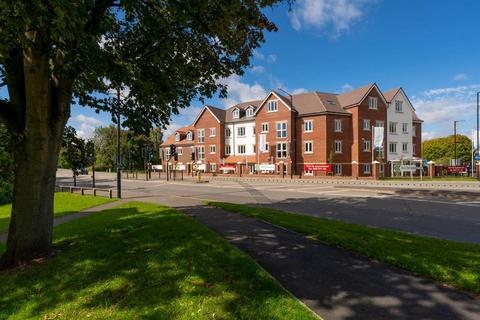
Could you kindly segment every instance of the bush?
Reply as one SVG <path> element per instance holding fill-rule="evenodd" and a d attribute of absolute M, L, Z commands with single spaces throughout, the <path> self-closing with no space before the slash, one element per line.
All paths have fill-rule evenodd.
<path fill-rule="evenodd" d="M 0 205 L 12 202 L 13 198 L 13 182 L 9 181 L 0 180 Z"/>

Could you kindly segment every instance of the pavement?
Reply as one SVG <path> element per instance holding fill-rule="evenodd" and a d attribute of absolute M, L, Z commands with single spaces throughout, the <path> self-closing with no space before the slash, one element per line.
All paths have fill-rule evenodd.
<path fill-rule="evenodd" d="M 429 189 L 387 188 L 371 184 L 364 187 L 321 184 L 298 184 L 247 180 L 233 181 L 211 181 L 207 183 L 196 183 L 192 180 L 168 182 L 155 177 L 153 181 L 135 180 L 122 180 L 123 197 L 147 197 L 166 196 L 181 200 L 187 198 L 193 198 L 199 200 L 216 200 L 278 209 L 293 213 L 299 213 L 412 233 L 416 234 L 472 243 L 480 243 L 480 192 Z M 114 174 L 97 173 L 97 187 L 115 188 Z M 58 184 L 71 184 L 70 172 L 59 171 Z M 81 176 L 78 183 L 87 186 L 91 184 L 90 176 Z"/>

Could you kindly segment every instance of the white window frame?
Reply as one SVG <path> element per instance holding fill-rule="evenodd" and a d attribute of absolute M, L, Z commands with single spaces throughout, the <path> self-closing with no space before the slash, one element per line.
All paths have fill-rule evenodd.
<path fill-rule="evenodd" d="M 395 102 L 395 112 L 398 113 L 403 113 L 403 101 L 397 100 Z"/>
<path fill-rule="evenodd" d="M 392 134 L 397 134 L 397 122 L 389 122 L 389 133 Z"/>
<path fill-rule="evenodd" d="M 342 124 L 342 120 L 340 119 L 334 119 L 334 132 L 341 132 L 343 131 Z"/>
<path fill-rule="evenodd" d="M 369 109 L 373 110 L 377 110 L 378 108 L 378 98 L 376 97 L 369 97 Z"/>
<path fill-rule="evenodd" d="M 286 159 L 288 154 L 287 153 L 287 143 L 285 142 L 277 142 L 277 147 L 276 154 L 278 159 Z M 279 148 L 279 146 L 282 146 L 282 148 Z"/>
<path fill-rule="evenodd" d="M 416 125 L 412 125 L 412 136 L 415 137 L 416 137 Z"/>
<path fill-rule="evenodd" d="M 237 127 L 237 136 L 240 137 L 245 137 L 246 135 L 246 129 L 243 125 L 242 127 Z M 241 132 L 242 131 L 244 132 Z"/>
<path fill-rule="evenodd" d="M 232 112 L 232 118 L 235 119 L 239 119 L 240 117 L 240 110 L 238 109 L 234 109 Z"/>
<path fill-rule="evenodd" d="M 334 143 L 334 153 L 337 154 L 342 154 L 343 152 L 343 141 L 341 140 L 335 140 Z"/>
<path fill-rule="evenodd" d="M 277 112 L 278 110 L 278 101 L 276 100 L 271 100 L 267 102 L 267 112 Z"/>
<path fill-rule="evenodd" d="M 408 153 L 408 142 L 403 142 L 402 145 L 402 153 Z"/>
<path fill-rule="evenodd" d="M 381 120 L 376 120 L 375 125 L 377 127 L 383 127 L 385 126 L 385 122 Z"/>
<path fill-rule="evenodd" d="M 268 133 L 269 131 L 269 123 L 267 122 L 263 122 L 265 123 L 261 123 L 261 133 Z"/>
<path fill-rule="evenodd" d="M 304 123 L 304 132 L 309 133 L 309 132 L 313 132 L 313 120 L 306 120 Z"/>
<path fill-rule="evenodd" d="M 389 153 L 391 153 L 396 154 L 397 152 L 397 142 L 389 142 Z M 393 152 L 392 150 L 393 148 Z"/>
<path fill-rule="evenodd" d="M 369 131 L 371 130 L 370 125 L 370 119 L 363 119 L 362 127 L 363 131 Z"/>
<path fill-rule="evenodd" d="M 369 140 L 363 140 L 362 142 L 362 146 L 363 152 L 371 152 L 371 141 Z"/>
<path fill-rule="evenodd" d="M 230 137 L 231 135 L 231 129 L 229 128 L 225 128 L 225 135 L 226 137 Z"/>
<path fill-rule="evenodd" d="M 200 143 L 204 143 L 205 141 L 205 129 L 198 129 L 197 132 L 198 138 L 198 142 Z"/>
<path fill-rule="evenodd" d="M 363 167 L 363 174 L 367 175 L 371 175 L 371 164 L 364 164 Z"/>
<path fill-rule="evenodd" d="M 211 137 L 215 137 L 216 135 L 216 129 L 214 126 L 213 128 L 209 128 L 209 136 Z"/>
<path fill-rule="evenodd" d="M 288 134 L 287 129 L 287 125 L 288 127 L 287 121 L 276 122 L 276 137 L 279 138 L 287 138 Z M 280 131 L 279 128 L 279 124 L 280 126 Z M 284 129 L 283 127 L 284 124 Z"/>
<path fill-rule="evenodd" d="M 225 155 L 231 155 L 231 146 L 229 145 L 225 145 Z"/>
<path fill-rule="evenodd" d="M 404 134 L 408 134 L 408 123 L 402 123 L 402 133 Z"/>
<path fill-rule="evenodd" d="M 253 108 L 250 107 L 246 109 L 246 117 L 249 117 L 250 118 L 254 116 L 254 113 Z"/>
<path fill-rule="evenodd" d="M 239 144 L 241 145 L 237 145 L 237 153 L 242 155 L 245 154 L 246 154 L 246 145 L 244 144 Z M 241 150 L 242 149 L 244 150 Z"/>
<path fill-rule="evenodd" d="M 313 154 L 313 141 L 305 141 L 304 144 L 304 153 L 307 154 Z"/>
<path fill-rule="evenodd" d="M 204 160 L 205 158 L 205 146 L 198 146 L 196 150 L 197 150 L 198 160 Z"/>
<path fill-rule="evenodd" d="M 183 147 L 177 147 L 176 149 L 177 155 L 183 155 Z"/>
<path fill-rule="evenodd" d="M 191 141 L 192 139 L 193 141 L 193 136 L 192 132 L 189 131 L 187 134 L 187 140 Z"/>
<path fill-rule="evenodd" d="M 175 141 L 178 142 L 179 142 L 181 137 L 180 133 L 177 132 L 175 136 Z"/>
<path fill-rule="evenodd" d="M 209 153 L 211 154 L 215 154 L 216 152 L 216 145 L 209 145 Z"/>
<path fill-rule="evenodd" d="M 334 175 L 341 176 L 343 173 L 342 168 L 342 164 L 334 164 Z"/>

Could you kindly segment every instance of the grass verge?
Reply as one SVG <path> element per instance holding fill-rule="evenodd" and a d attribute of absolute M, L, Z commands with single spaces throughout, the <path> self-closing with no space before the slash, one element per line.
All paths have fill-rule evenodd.
<path fill-rule="evenodd" d="M 83 210 L 109 202 L 116 200 L 103 197 L 83 196 L 75 194 L 64 192 L 56 192 L 54 200 L 54 215 L 59 216 L 77 212 Z M 9 226 L 11 210 L 11 204 L 8 204 L 0 206 L 0 232 L 7 231 Z"/>
<path fill-rule="evenodd" d="M 57 226 L 54 230 L 55 244 L 60 251 L 55 257 L 13 273 L 0 275 L 0 318 L 17 319 L 41 318 L 46 319 L 224 319 L 319 319 L 295 299 L 249 257 L 212 231 L 174 209 L 143 203 L 129 203 L 100 213 Z"/>
<path fill-rule="evenodd" d="M 419 275 L 431 278 L 478 295 L 480 294 L 480 245 L 464 243 L 414 235 L 407 233 L 394 231 L 322 218 L 289 213 L 277 210 L 265 208 L 260 208 L 243 205 L 211 201 L 206 204 L 230 211 L 257 218 L 282 227 L 295 231 L 304 235 L 373 259 L 391 264 L 413 272 Z"/>

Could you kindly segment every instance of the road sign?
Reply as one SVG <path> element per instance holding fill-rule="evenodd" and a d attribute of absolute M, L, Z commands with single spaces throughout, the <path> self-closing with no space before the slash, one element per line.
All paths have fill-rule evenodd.
<path fill-rule="evenodd" d="M 480 161 L 480 155 L 476 155 L 474 158 L 474 160 L 479 161 Z"/>

